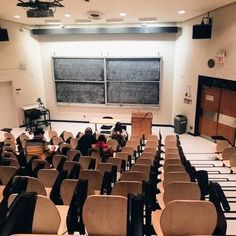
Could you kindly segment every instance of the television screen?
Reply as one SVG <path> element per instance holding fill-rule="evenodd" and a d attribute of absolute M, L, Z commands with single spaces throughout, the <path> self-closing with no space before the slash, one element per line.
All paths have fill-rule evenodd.
<path fill-rule="evenodd" d="M 9 41 L 9 39 L 7 29 L 4 29 L 0 28 L 0 41 Z"/>

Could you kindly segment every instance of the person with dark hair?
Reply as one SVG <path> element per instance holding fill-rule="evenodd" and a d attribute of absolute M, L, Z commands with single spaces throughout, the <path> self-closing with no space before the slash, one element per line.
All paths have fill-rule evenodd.
<path fill-rule="evenodd" d="M 116 139 L 121 147 L 125 146 L 125 144 L 127 140 L 128 135 L 126 131 L 123 128 L 122 130 L 122 126 L 120 122 L 117 122 L 115 125 L 115 126 L 112 132 L 112 139 Z"/>
<path fill-rule="evenodd" d="M 56 148 L 55 146 L 51 146 L 50 149 L 44 137 L 44 130 L 40 127 L 34 131 L 34 135 L 33 139 L 29 140 L 26 141 L 25 149 L 26 155 L 30 155 L 31 156 L 35 155 L 44 160 L 47 159 L 48 159 L 53 155 Z"/>
<path fill-rule="evenodd" d="M 94 150 L 95 149 L 100 149 L 98 150 L 102 151 L 103 155 L 105 155 L 105 159 L 106 158 L 113 156 L 113 152 L 112 148 L 105 142 L 107 141 L 105 136 L 103 135 L 99 135 L 98 139 L 95 145 L 93 145 Z"/>
<path fill-rule="evenodd" d="M 92 133 L 92 129 L 89 127 L 85 129 L 85 134 L 81 136 L 81 137 L 78 142 L 77 148 L 75 148 L 81 152 L 83 156 L 87 156 L 89 154 L 89 150 L 93 147 L 91 146 L 96 143 L 96 139 L 94 135 Z"/>

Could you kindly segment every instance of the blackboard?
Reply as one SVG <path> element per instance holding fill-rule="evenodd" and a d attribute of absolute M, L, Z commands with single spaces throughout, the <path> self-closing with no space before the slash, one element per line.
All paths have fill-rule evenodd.
<path fill-rule="evenodd" d="M 106 66 L 107 80 L 110 81 L 159 81 L 160 79 L 160 58 L 111 58 L 106 60 Z"/>
<path fill-rule="evenodd" d="M 160 58 L 53 58 L 54 72 L 54 76 L 56 91 L 56 97 L 58 102 L 74 103 L 111 104 L 147 104 L 158 105 L 159 103 L 160 62 Z"/>
<path fill-rule="evenodd" d="M 127 82 L 110 82 L 112 83 L 108 83 L 108 103 L 125 104 L 159 104 L 159 83 L 155 83 L 135 82 L 131 83 Z"/>
<path fill-rule="evenodd" d="M 85 103 L 104 104 L 105 102 L 105 93 L 104 84 L 94 83 L 83 83 L 63 82 L 57 82 L 56 85 L 56 90 L 57 102 L 78 103 Z"/>
<path fill-rule="evenodd" d="M 100 58 L 53 58 L 54 70 L 54 76 L 55 80 L 63 80 L 88 81 L 103 81 L 104 79 L 104 59 Z"/>

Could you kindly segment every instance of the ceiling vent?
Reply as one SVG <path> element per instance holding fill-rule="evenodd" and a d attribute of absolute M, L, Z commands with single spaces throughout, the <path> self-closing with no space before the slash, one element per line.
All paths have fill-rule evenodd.
<path fill-rule="evenodd" d="M 157 21 L 157 18 L 153 17 L 147 17 L 143 18 L 139 18 L 138 20 L 141 22 L 153 22 Z"/>
<path fill-rule="evenodd" d="M 103 14 L 97 11 L 89 11 L 87 14 L 88 18 L 94 20 L 98 20 L 102 19 L 103 15 Z"/>
<path fill-rule="evenodd" d="M 89 19 L 76 19 L 75 22 L 77 24 L 86 24 L 91 23 L 91 20 Z"/>

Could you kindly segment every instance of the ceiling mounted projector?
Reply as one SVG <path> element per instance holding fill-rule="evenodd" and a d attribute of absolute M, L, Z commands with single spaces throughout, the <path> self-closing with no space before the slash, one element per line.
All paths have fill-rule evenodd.
<path fill-rule="evenodd" d="M 209 16 L 207 17 L 203 17 L 201 24 L 193 25 L 193 31 L 192 38 L 195 39 L 209 39 L 211 38 L 212 30 L 212 20 Z"/>
<path fill-rule="evenodd" d="M 35 0 L 31 0 L 27 1 L 19 0 L 19 2 L 17 5 L 17 6 L 25 8 L 27 11 L 27 17 L 31 18 L 48 17 L 52 17 L 54 16 L 54 12 L 57 6 L 58 7 L 64 7 L 60 2 L 64 1 L 63 0 L 45 1 Z"/>

